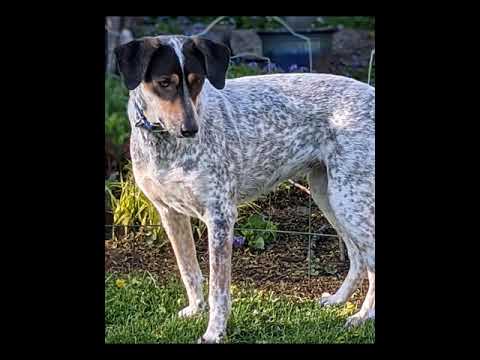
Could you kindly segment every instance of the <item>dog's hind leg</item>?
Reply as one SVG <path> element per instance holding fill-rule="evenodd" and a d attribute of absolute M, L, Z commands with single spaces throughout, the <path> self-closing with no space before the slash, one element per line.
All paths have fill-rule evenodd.
<path fill-rule="evenodd" d="M 324 295 L 320 300 L 320 304 L 325 306 L 341 304 L 345 303 L 358 287 L 365 276 L 365 265 L 357 247 L 354 242 L 350 239 L 349 234 L 340 225 L 337 220 L 328 198 L 328 177 L 326 167 L 322 164 L 312 170 L 309 176 L 309 180 L 312 197 L 315 202 L 329 222 L 335 229 L 346 245 L 350 263 L 350 267 L 347 275 L 339 290 L 333 295 Z"/>
<path fill-rule="evenodd" d="M 163 226 L 166 232 L 174 251 L 181 276 L 186 289 L 189 302 L 189 305 L 177 314 L 181 317 L 187 317 L 192 316 L 205 309 L 205 303 L 202 289 L 203 279 L 197 258 L 190 220 L 188 216 L 178 213 L 174 209 L 162 206 L 156 206 L 161 216 Z"/>
<path fill-rule="evenodd" d="M 349 167 L 347 159 L 342 159 L 341 166 L 334 166 L 330 169 L 328 176 L 328 199 L 339 227 L 345 232 L 350 243 L 349 253 L 350 260 L 356 258 L 364 267 L 368 276 L 369 288 L 365 299 L 360 310 L 355 314 L 348 318 L 347 325 L 357 325 L 369 318 L 374 318 L 375 314 L 375 229 L 374 218 L 375 206 L 374 167 L 368 167 L 366 162 L 363 167 Z M 351 255 L 350 248 L 357 250 Z"/>
<path fill-rule="evenodd" d="M 368 319 L 375 319 L 375 270 L 368 270 L 368 271 L 369 287 L 364 301 L 360 310 L 355 314 L 351 316 L 347 319 L 346 327 L 359 325 Z"/>
<path fill-rule="evenodd" d="M 361 255 L 364 260 L 366 264 L 369 283 L 369 285 L 367 293 L 361 308 L 357 313 L 349 317 L 346 324 L 348 326 L 354 326 L 360 324 L 366 320 L 375 318 L 375 245 L 374 241 L 367 241 L 366 246 L 362 245 Z"/>

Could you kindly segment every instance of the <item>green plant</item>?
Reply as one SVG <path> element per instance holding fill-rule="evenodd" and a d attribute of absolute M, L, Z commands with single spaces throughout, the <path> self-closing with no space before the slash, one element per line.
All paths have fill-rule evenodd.
<path fill-rule="evenodd" d="M 124 225 L 124 234 L 128 233 L 128 226 L 140 226 L 156 225 L 150 228 L 146 234 L 154 241 L 160 239 L 164 235 L 164 231 L 160 224 L 160 217 L 155 207 L 138 188 L 135 183 L 131 169 L 130 162 L 127 166 L 127 174 L 125 177 L 120 173 L 120 181 L 105 181 L 105 193 L 110 203 L 110 208 L 113 215 L 113 221 L 114 225 Z M 115 236 L 114 232 L 111 236 Z"/>
<path fill-rule="evenodd" d="M 263 250 L 265 247 L 265 245 L 274 240 L 276 236 L 275 231 L 277 229 L 277 225 L 269 221 L 264 219 L 262 215 L 258 214 L 253 214 L 248 218 L 246 222 L 239 227 L 239 231 L 241 235 L 245 237 L 246 242 L 249 247 L 253 249 L 259 249 Z M 261 231 L 254 231 L 259 230 Z"/>
<path fill-rule="evenodd" d="M 327 25 L 328 26 L 337 26 L 341 25 L 347 28 L 369 30 L 375 30 L 375 17 L 369 16 L 351 16 L 353 17 L 341 16 L 336 17 L 334 16 L 323 16 L 324 21 L 323 26 Z"/>
<path fill-rule="evenodd" d="M 246 76 L 258 75 L 263 73 L 263 72 L 260 68 L 256 67 L 249 66 L 244 64 L 240 64 L 238 65 L 230 65 L 228 69 L 227 76 L 228 79 L 232 79 L 241 77 Z"/>
<path fill-rule="evenodd" d="M 121 147 L 129 137 L 129 133 L 130 129 L 129 128 L 128 121 L 123 114 L 113 113 L 106 119 L 105 126 L 105 130 L 106 136 L 111 142 L 113 144 L 119 148 L 116 150 L 121 151 Z"/>
<path fill-rule="evenodd" d="M 125 86 L 124 86 L 120 77 L 116 75 L 112 74 L 107 74 L 105 78 L 105 121 L 112 114 L 123 114 L 126 120 L 126 107 L 128 99 L 128 91 Z"/>
<path fill-rule="evenodd" d="M 164 20 L 156 23 L 155 26 L 156 33 L 177 34 L 181 33 L 181 29 L 179 25 L 177 23 L 176 19 L 167 19 L 169 20 Z"/>
<path fill-rule="evenodd" d="M 274 29 L 278 29 L 284 27 L 278 21 L 274 20 L 272 16 L 234 16 L 233 19 L 235 20 L 237 28 L 242 29 L 270 30 Z"/>
<path fill-rule="evenodd" d="M 251 216 L 252 212 L 256 214 L 260 214 L 261 208 L 255 201 L 248 201 L 239 205 L 237 209 L 238 211 L 237 221 L 238 223 L 243 222 L 243 221 L 247 216 Z"/>
<path fill-rule="evenodd" d="M 282 25 L 277 22 L 270 16 L 228 16 L 222 20 L 217 24 L 228 24 L 232 19 L 235 23 L 235 27 L 238 29 L 273 29 L 282 27 Z M 216 16 L 186 16 L 192 23 L 197 23 L 199 22 L 208 25 L 218 18 Z M 176 17 L 171 17 L 171 20 L 176 20 Z"/>
<path fill-rule="evenodd" d="M 128 92 L 119 77 L 111 74 L 108 74 L 105 79 L 105 133 L 106 143 L 113 155 L 119 167 L 121 167 L 123 162 L 122 155 L 123 146 L 127 140 L 129 135 L 130 129 L 126 111 L 128 99 Z"/>
<path fill-rule="evenodd" d="M 287 191 L 289 194 L 293 187 L 293 185 L 289 181 L 285 181 L 281 183 L 280 183 L 278 187 L 278 190 L 281 191 Z"/>

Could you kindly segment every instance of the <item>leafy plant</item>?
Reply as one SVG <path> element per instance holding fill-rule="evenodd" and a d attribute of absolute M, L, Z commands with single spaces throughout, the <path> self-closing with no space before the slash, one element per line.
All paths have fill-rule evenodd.
<path fill-rule="evenodd" d="M 128 99 L 128 91 L 122 82 L 119 76 L 112 74 L 107 74 L 105 80 L 105 121 L 111 114 L 119 114 L 123 115 L 126 120 L 126 107 Z"/>
<path fill-rule="evenodd" d="M 289 194 L 293 187 L 293 186 L 289 181 L 285 181 L 280 184 L 279 183 L 278 190 L 281 191 L 287 191 Z"/>
<path fill-rule="evenodd" d="M 272 16 L 234 16 L 233 18 L 237 24 L 237 28 L 245 29 L 268 30 L 281 28 L 284 26 L 275 20 L 274 20 Z"/>
<path fill-rule="evenodd" d="M 157 225 L 150 228 L 146 235 L 150 237 L 154 240 L 157 240 L 164 235 L 164 230 L 160 225 L 160 217 L 157 210 L 136 185 L 133 176 L 131 169 L 131 164 L 128 164 L 128 171 L 125 177 L 120 173 L 120 181 L 105 181 L 105 194 L 110 202 L 110 208 L 113 215 L 113 221 L 114 225 L 123 225 L 125 235 L 128 231 L 128 226 L 140 226 Z M 114 231 L 111 235 L 115 236 Z"/>
<path fill-rule="evenodd" d="M 344 16 L 327 16 L 323 17 L 324 22 L 323 26 L 327 25 L 330 26 L 337 26 L 341 25 L 347 28 L 358 29 L 371 30 L 375 30 L 375 17 L 369 16 L 354 16 L 350 17 Z"/>
<path fill-rule="evenodd" d="M 247 245 L 248 246 L 253 249 L 259 249 L 263 250 L 267 244 L 274 240 L 276 236 L 275 231 L 277 229 L 277 225 L 269 221 L 264 219 L 260 214 L 254 214 L 249 217 L 245 223 L 241 225 L 239 231 L 245 238 Z M 260 231 L 254 231 L 256 230 L 262 230 Z"/>
<path fill-rule="evenodd" d="M 118 147 L 118 151 L 121 151 L 121 146 L 125 143 L 129 136 L 130 129 L 128 123 L 124 115 L 117 113 L 112 113 L 107 119 L 105 123 L 105 130 L 107 138 L 116 146 Z"/>
<path fill-rule="evenodd" d="M 108 74 L 105 79 L 105 137 L 107 149 L 105 150 L 112 154 L 114 159 L 120 169 L 124 163 L 123 154 L 123 147 L 129 136 L 130 129 L 126 111 L 128 96 L 128 91 L 123 85 L 119 77 L 111 74 Z"/>
<path fill-rule="evenodd" d="M 155 29 L 157 33 L 177 34 L 181 33 L 181 29 L 176 20 L 172 19 L 164 20 L 165 21 L 157 22 L 155 25 Z"/>
<path fill-rule="evenodd" d="M 270 16 L 228 16 L 220 21 L 217 25 L 228 24 L 235 24 L 236 29 L 273 29 L 282 27 L 282 25 L 277 22 Z M 216 20 L 218 16 L 186 16 L 192 23 L 202 23 L 206 25 L 206 26 Z M 169 17 L 173 20 L 177 17 Z"/>
<path fill-rule="evenodd" d="M 261 74 L 264 72 L 258 67 L 251 66 L 244 64 L 239 64 L 237 65 L 233 64 L 229 66 L 227 74 L 227 78 L 229 79 L 240 78 L 238 77 L 257 75 Z"/>
<path fill-rule="evenodd" d="M 262 65 L 257 65 L 260 63 L 253 62 L 248 64 L 244 63 L 232 64 L 229 67 L 227 74 L 227 79 L 232 79 L 241 77 L 246 76 L 251 76 L 264 74 L 275 73 L 280 73 L 285 72 L 280 67 L 273 63 L 270 64 L 270 68 L 268 68 L 267 62 Z"/>

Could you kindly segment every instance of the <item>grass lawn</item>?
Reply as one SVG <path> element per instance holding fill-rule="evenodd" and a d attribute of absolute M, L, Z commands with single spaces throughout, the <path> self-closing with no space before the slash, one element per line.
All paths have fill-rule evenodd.
<path fill-rule="evenodd" d="M 332 308 L 321 308 L 315 301 L 307 300 L 303 301 L 252 289 L 239 288 L 233 284 L 233 305 L 225 343 L 375 343 L 374 323 L 370 321 L 360 327 L 348 330 L 343 327 L 346 317 L 356 310 L 355 305 L 348 303 L 342 307 Z M 208 318 L 207 313 L 188 319 L 177 318 L 177 312 L 187 305 L 187 298 L 182 284 L 174 277 L 161 285 L 151 274 L 145 272 L 127 275 L 107 273 L 105 279 L 105 343 L 195 343 L 206 329 Z"/>

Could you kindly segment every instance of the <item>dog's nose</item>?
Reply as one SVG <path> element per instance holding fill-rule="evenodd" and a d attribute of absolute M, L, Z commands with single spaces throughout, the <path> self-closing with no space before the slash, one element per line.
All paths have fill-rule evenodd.
<path fill-rule="evenodd" d="M 184 137 L 194 137 L 198 131 L 198 128 L 190 128 L 186 129 L 182 127 L 181 131 L 181 135 Z"/>

